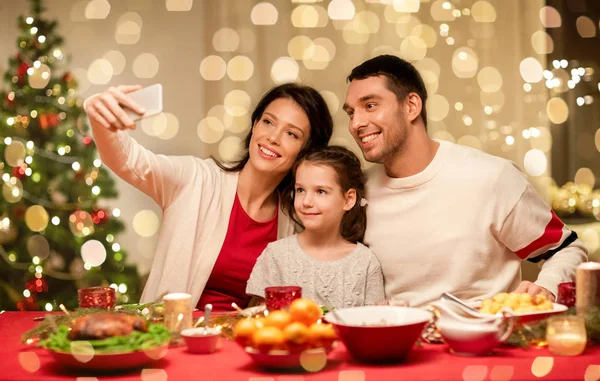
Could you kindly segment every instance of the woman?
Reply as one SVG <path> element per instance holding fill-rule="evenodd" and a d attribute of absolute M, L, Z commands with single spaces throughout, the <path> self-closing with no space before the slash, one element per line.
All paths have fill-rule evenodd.
<path fill-rule="evenodd" d="M 144 112 L 127 94 L 140 88 L 139 86 L 121 86 L 109 89 L 86 100 L 84 107 L 89 118 L 97 147 L 103 162 L 120 177 L 154 199 L 163 209 L 163 221 L 153 265 L 141 299 L 142 303 L 154 301 L 166 292 L 189 292 L 195 305 L 201 306 L 211 302 L 215 310 L 231 310 L 232 301 L 244 308 L 250 299 L 245 293 L 245 286 L 255 261 L 269 242 L 293 234 L 295 226 L 288 217 L 280 212 L 280 192 L 292 182 L 290 170 L 301 153 L 326 146 L 332 134 L 333 123 L 325 101 L 314 88 L 293 84 L 285 84 L 273 88 L 262 97 L 252 115 L 252 127 L 245 141 L 244 157 L 232 166 L 225 166 L 211 159 L 205 160 L 189 156 L 172 156 L 156 155 L 141 146 L 123 130 L 136 127 L 121 106 L 127 107 L 141 114 Z"/>

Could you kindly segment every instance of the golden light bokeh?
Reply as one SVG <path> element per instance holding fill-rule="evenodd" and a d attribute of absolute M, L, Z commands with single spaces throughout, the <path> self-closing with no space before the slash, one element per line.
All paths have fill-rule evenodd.
<path fill-rule="evenodd" d="M 95 352 L 93 347 L 89 341 L 72 341 L 70 344 L 70 351 L 74 358 L 78 361 L 82 363 L 86 363 L 92 360 L 94 356 Z"/>
<path fill-rule="evenodd" d="M 80 92 L 84 92 L 88 90 L 90 88 L 91 84 L 88 78 L 88 73 L 87 69 L 81 68 L 76 68 L 71 71 L 71 72 L 73 76 L 77 81 L 79 86 L 78 89 Z"/>
<path fill-rule="evenodd" d="M 29 84 L 32 88 L 38 89 L 42 89 L 46 87 L 50 80 L 51 76 L 51 70 L 46 64 L 42 64 L 37 67 L 31 67 L 28 71 L 28 75 L 27 79 Z"/>
<path fill-rule="evenodd" d="M 300 35 L 292 38 L 289 42 L 287 46 L 287 50 L 290 57 L 296 60 L 300 60 L 309 59 L 314 55 L 315 45 L 310 37 L 304 35 Z"/>
<path fill-rule="evenodd" d="M 276 7 L 272 4 L 268 2 L 260 2 L 253 7 L 251 13 L 250 17 L 253 24 L 258 25 L 273 25 L 277 23 L 278 17 L 278 12 Z"/>
<path fill-rule="evenodd" d="M 35 232 L 39 232 L 45 229 L 49 222 L 49 216 L 45 208 L 39 205 L 35 205 L 28 207 L 25 213 L 25 221 L 27 226 L 31 231 Z"/>
<path fill-rule="evenodd" d="M 453 11 L 453 7 L 448 0 L 438 0 L 433 2 L 430 8 L 430 13 L 433 19 L 439 22 L 450 21 L 454 21 L 456 17 L 454 16 Z M 450 4 L 450 7 L 444 6 L 445 3 Z"/>
<path fill-rule="evenodd" d="M 440 130 L 442 131 L 438 131 L 431 135 L 435 139 L 448 141 L 454 143 L 456 142 L 456 140 L 453 135 L 449 132 L 444 130 Z"/>
<path fill-rule="evenodd" d="M 427 52 L 427 46 L 425 42 L 419 37 L 415 36 L 411 36 L 404 38 L 400 45 L 400 52 L 402 57 L 407 60 L 412 61 L 416 61 L 420 60 L 424 58 Z"/>
<path fill-rule="evenodd" d="M 143 79 L 152 78 L 156 76 L 158 72 L 160 64 L 158 58 L 154 54 L 150 53 L 142 53 L 137 56 L 134 60 L 132 65 L 132 69 L 135 76 Z"/>
<path fill-rule="evenodd" d="M 562 19 L 560 13 L 554 7 L 550 6 L 545 6 L 540 9 L 539 15 L 542 25 L 546 28 L 559 28 L 562 24 Z"/>
<path fill-rule="evenodd" d="M 462 381 L 483 381 L 486 377 L 489 371 L 487 365 L 469 365 L 464 368 L 462 375 Z"/>
<path fill-rule="evenodd" d="M 319 92 L 322 95 L 326 102 L 328 106 L 329 110 L 332 115 L 338 112 L 340 106 L 340 102 L 339 99 L 335 93 L 331 91 L 325 90 Z"/>
<path fill-rule="evenodd" d="M 239 159 L 239 157 L 242 147 L 242 139 L 236 136 L 228 136 L 220 141 L 218 151 L 219 155 L 224 161 L 228 162 L 232 162 Z"/>
<path fill-rule="evenodd" d="M 521 61 L 519 68 L 521 76 L 525 82 L 532 83 L 536 83 L 540 82 L 543 78 L 543 71 L 544 69 L 542 65 L 536 58 L 532 57 L 527 57 Z"/>
<path fill-rule="evenodd" d="M 314 28 L 320 25 L 319 21 L 320 14 L 316 6 L 310 5 L 300 5 L 293 10 L 291 16 L 291 21 L 293 26 L 297 28 Z"/>
<path fill-rule="evenodd" d="M 493 93 L 497 92 L 502 88 L 503 84 L 503 79 L 501 74 L 499 70 L 494 67 L 489 66 L 481 69 L 477 76 L 477 80 L 480 87 L 483 92 L 489 93 Z"/>
<path fill-rule="evenodd" d="M 581 240 L 590 253 L 596 252 L 600 247 L 600 237 L 599 232 L 591 228 L 587 228 L 580 234 Z M 598 372 L 598 377 L 594 380 L 600 380 L 600 372 Z"/>
<path fill-rule="evenodd" d="M 27 239 L 27 250 L 29 254 L 32 258 L 37 256 L 41 260 L 46 259 L 50 254 L 50 247 L 48 242 L 46 238 L 41 235 L 37 234 L 32 236 Z"/>
<path fill-rule="evenodd" d="M 497 113 L 501 110 L 505 103 L 505 97 L 503 91 L 498 91 L 490 93 L 481 91 L 480 94 L 480 101 L 483 107 L 492 107 L 493 112 Z"/>
<path fill-rule="evenodd" d="M 153 126 L 159 125 L 164 126 L 160 132 L 155 130 L 157 137 L 162 140 L 169 140 L 176 136 L 179 130 L 179 121 L 177 117 L 173 114 L 164 112 L 155 117 L 154 116 L 155 122 L 154 121 Z"/>
<path fill-rule="evenodd" d="M 586 16 L 581 16 L 577 17 L 576 23 L 576 27 L 579 34 L 582 38 L 592 38 L 596 36 L 596 26 L 593 20 Z"/>
<path fill-rule="evenodd" d="M 234 120 L 234 116 L 233 116 L 228 113 L 223 105 L 215 105 L 210 109 L 206 115 L 206 117 L 210 117 L 215 118 L 221 122 L 225 129 L 229 129 L 232 125 Z"/>
<path fill-rule="evenodd" d="M 448 114 L 450 109 L 450 105 L 447 99 L 443 95 L 437 94 L 432 94 L 427 101 L 428 119 L 435 121 L 440 121 L 444 119 Z"/>
<path fill-rule="evenodd" d="M 252 28 L 242 27 L 236 30 L 240 40 L 239 44 L 238 51 L 242 53 L 250 53 L 255 52 L 256 44 L 256 37 L 255 32 Z"/>
<path fill-rule="evenodd" d="M 587 184 L 593 189 L 595 185 L 595 176 L 591 169 L 585 167 L 581 167 L 583 168 L 578 169 L 575 175 L 574 180 L 576 184 Z"/>
<path fill-rule="evenodd" d="M 549 374 L 552 369 L 554 365 L 554 358 L 552 357 L 541 356 L 535 358 L 532 364 L 531 369 L 532 374 L 537 377 L 544 377 Z"/>
<path fill-rule="evenodd" d="M 326 367 L 327 361 L 327 354 L 323 351 L 319 351 L 313 352 L 305 351 L 300 354 L 299 362 L 302 368 L 309 372 L 317 372 L 321 370 Z"/>
<path fill-rule="evenodd" d="M 427 48 L 432 48 L 436 45 L 437 39 L 437 34 L 435 30 L 430 25 L 424 24 L 419 24 L 415 26 L 411 32 L 411 36 L 416 36 L 423 40 Z"/>
<path fill-rule="evenodd" d="M 590 364 L 586 369 L 584 376 L 584 381 L 596 381 L 600 380 L 600 365 Z"/>
<path fill-rule="evenodd" d="M 550 35 L 546 32 L 542 30 L 532 33 L 531 42 L 532 46 L 536 53 L 542 55 L 551 54 L 554 50 L 554 44 L 553 40 Z"/>
<path fill-rule="evenodd" d="M 366 381 L 366 375 L 364 371 L 360 370 L 345 370 L 339 372 L 337 380 L 340 381 Z"/>
<path fill-rule="evenodd" d="M 233 52 L 237 50 L 240 45 L 240 34 L 233 29 L 224 27 L 218 30 L 213 36 L 212 42 L 214 49 L 218 52 Z"/>
<path fill-rule="evenodd" d="M 289 57 L 280 57 L 276 59 L 271 68 L 271 77 L 274 82 L 278 84 L 282 83 L 291 82 L 298 80 L 299 72 L 299 65 L 293 58 Z"/>
<path fill-rule="evenodd" d="M 527 174 L 531 176 L 539 176 L 545 173 L 547 169 L 547 158 L 544 152 L 540 150 L 536 149 L 531 149 L 525 154 L 524 159 L 524 168 Z"/>
<path fill-rule="evenodd" d="M 134 12 L 129 12 L 124 14 L 119 18 L 117 22 L 117 26 L 115 32 L 115 39 L 118 44 L 128 45 L 137 43 L 141 36 L 141 31 L 143 23 L 141 17 L 138 13 Z"/>
<path fill-rule="evenodd" d="M 168 376 L 165 370 L 163 369 L 143 369 L 141 373 L 141 380 L 144 381 L 166 381 L 168 380 Z"/>
<path fill-rule="evenodd" d="M 514 374 L 514 366 L 510 365 L 497 365 L 492 368 L 489 376 L 491 381 L 510 381 Z"/>
<path fill-rule="evenodd" d="M 355 15 L 356 10 L 354 5 L 351 0 L 332 0 L 329 4 L 327 10 L 329 17 L 333 20 L 351 20 Z"/>
<path fill-rule="evenodd" d="M 26 150 L 25 145 L 20 141 L 14 140 L 4 149 L 4 157 L 6 162 L 9 166 L 16 167 L 21 166 L 24 162 L 26 155 Z"/>
<path fill-rule="evenodd" d="M 94 233 L 94 224 L 92 218 L 88 212 L 82 210 L 78 210 L 69 215 L 69 226 L 71 233 L 77 237 L 84 237 Z"/>
<path fill-rule="evenodd" d="M 169 11 L 174 11 L 178 12 L 185 11 L 190 11 L 193 5 L 193 0 L 166 0 L 166 9 Z"/>
<path fill-rule="evenodd" d="M 552 88 L 554 92 L 563 93 L 569 91 L 568 83 L 570 80 L 570 74 L 566 70 L 561 68 L 562 69 L 553 69 L 551 72 L 555 83 Z"/>
<path fill-rule="evenodd" d="M 153 211 L 149 210 L 141 210 L 134 215 L 133 221 L 132 225 L 134 230 L 139 236 L 144 237 L 149 237 L 153 236 L 158 232 L 160 225 L 160 221 L 157 215 Z"/>
<path fill-rule="evenodd" d="M 2 195 L 5 200 L 9 203 L 16 203 L 20 201 L 23 195 L 23 186 L 21 180 L 15 177 L 11 177 L 8 181 L 3 181 L 2 188 Z"/>
<path fill-rule="evenodd" d="M 84 262 L 90 266 L 96 267 L 101 265 L 105 262 L 107 255 L 106 249 L 100 241 L 96 240 L 87 240 L 81 247 L 81 256 Z"/>
<path fill-rule="evenodd" d="M 546 106 L 546 112 L 550 121 L 555 124 L 562 124 L 568 119 L 569 115 L 569 109 L 565 101 L 562 98 L 554 97 L 549 99 Z"/>
<path fill-rule="evenodd" d="M 398 20 L 395 24 L 396 33 L 399 37 L 403 38 L 411 36 L 413 32 L 414 33 L 418 31 L 417 27 L 421 24 L 420 20 L 416 17 L 409 14 L 403 14 Z"/>
<path fill-rule="evenodd" d="M 204 58 L 201 62 L 199 70 L 201 75 L 205 80 L 210 81 L 217 81 L 222 79 L 225 75 L 227 71 L 227 66 L 223 58 L 215 55 L 211 55 Z"/>
<path fill-rule="evenodd" d="M 595 146 L 598 152 L 600 152 L 600 128 L 597 131 L 596 130 L 594 142 L 595 140 Z"/>
<path fill-rule="evenodd" d="M 38 356 L 35 352 L 29 351 L 23 351 L 18 353 L 18 361 L 23 370 L 28 372 L 33 373 L 39 370 L 40 366 L 40 361 Z"/>
<path fill-rule="evenodd" d="M 344 26 L 342 34 L 344 41 L 348 44 L 352 45 L 365 44 L 369 39 L 370 35 L 367 28 L 365 24 L 359 24 L 349 23 Z M 358 26 L 358 30 L 356 29 Z"/>
<path fill-rule="evenodd" d="M 157 136 L 164 132 L 167 126 L 167 121 L 165 116 L 162 113 L 152 118 L 145 118 L 140 121 L 141 128 L 147 135 L 152 136 Z"/>
<path fill-rule="evenodd" d="M 393 10 L 400 13 L 416 13 L 419 11 L 420 7 L 420 1 L 418 0 L 393 0 L 392 2 L 391 0 Z"/>
<path fill-rule="evenodd" d="M 247 56 L 239 55 L 234 57 L 228 62 L 227 67 L 227 73 L 230 79 L 234 81 L 245 81 L 249 80 L 252 76 L 254 72 L 254 65 L 252 61 Z"/>
<path fill-rule="evenodd" d="M 85 9 L 85 17 L 88 19 L 106 19 L 110 12 L 111 7 L 109 2 L 106 0 L 91 0 L 87 5 Z"/>
<path fill-rule="evenodd" d="M 324 46 L 319 44 L 315 44 L 314 49 L 314 54 L 308 59 L 304 59 L 303 63 L 306 68 L 310 70 L 321 70 L 326 69 L 332 59 L 328 50 Z"/>
<path fill-rule="evenodd" d="M 369 11 L 362 11 L 357 13 L 351 22 L 354 26 L 355 30 L 360 33 L 364 33 L 375 34 L 379 32 L 380 26 L 380 22 L 379 17 L 376 13 Z"/>
<path fill-rule="evenodd" d="M 235 116 L 242 116 L 248 113 L 251 105 L 251 98 L 245 91 L 237 89 L 239 90 L 232 90 L 225 96 L 223 104 L 228 114 Z"/>
<path fill-rule="evenodd" d="M 465 146 L 473 148 L 480 150 L 483 150 L 483 147 L 481 141 L 476 137 L 472 135 L 464 135 L 458 139 L 456 143 Z"/>
<path fill-rule="evenodd" d="M 549 129 L 545 127 L 537 127 L 539 134 L 538 138 L 531 139 L 531 148 L 538 149 L 548 154 L 551 150 L 553 141 L 552 139 L 552 135 Z"/>
<path fill-rule="evenodd" d="M 468 47 L 460 47 L 453 52 L 452 61 L 452 69 L 455 74 L 458 78 L 472 78 L 477 74 L 479 65 L 479 59 L 476 53 L 472 48 Z"/>
<path fill-rule="evenodd" d="M 479 0 L 474 3 L 471 8 L 471 15 L 474 21 L 481 23 L 491 23 L 496 21 L 497 16 L 495 7 L 489 2 L 485 0 Z"/>
<path fill-rule="evenodd" d="M 122 73 L 125 68 L 126 64 L 126 59 L 124 55 L 120 51 L 116 50 L 111 50 L 103 55 L 102 58 L 108 61 L 111 65 L 113 69 L 113 75 L 118 75 Z"/>
<path fill-rule="evenodd" d="M 93 61 L 90 65 L 88 69 L 87 74 L 88 79 L 92 84 L 101 85 L 108 83 L 112 78 L 114 71 L 112 65 L 107 59 L 101 58 Z"/>
<path fill-rule="evenodd" d="M 201 120 L 198 125 L 197 129 L 197 133 L 199 137 L 204 143 L 209 144 L 213 144 L 219 141 L 224 135 L 225 127 L 220 119 L 213 117 L 209 116 Z"/>

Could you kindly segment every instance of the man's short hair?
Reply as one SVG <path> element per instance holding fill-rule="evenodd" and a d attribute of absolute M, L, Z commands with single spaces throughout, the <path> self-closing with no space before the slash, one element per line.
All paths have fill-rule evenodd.
<path fill-rule="evenodd" d="M 347 78 L 347 82 L 351 82 L 356 79 L 363 79 L 374 76 L 384 76 L 387 78 L 388 88 L 395 93 L 399 102 L 403 101 L 409 93 L 414 92 L 420 96 L 422 103 L 421 115 L 425 128 L 427 128 L 427 114 L 426 110 L 427 92 L 424 82 L 419 72 L 411 63 L 393 55 L 380 55 L 364 62 L 353 69 Z"/>

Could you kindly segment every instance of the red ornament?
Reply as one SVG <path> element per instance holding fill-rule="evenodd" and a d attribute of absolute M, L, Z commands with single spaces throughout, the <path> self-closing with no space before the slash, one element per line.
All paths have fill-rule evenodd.
<path fill-rule="evenodd" d="M 20 81 L 22 81 L 27 73 L 27 71 L 30 67 L 27 63 L 23 62 L 21 62 L 21 63 L 17 69 L 17 77 L 18 77 Z"/>
<path fill-rule="evenodd" d="M 91 212 L 91 216 L 93 221 L 96 225 L 100 225 L 106 223 L 109 219 L 109 215 L 107 211 L 100 209 L 95 210 Z"/>
<path fill-rule="evenodd" d="M 85 145 L 89 145 L 92 141 L 92 138 L 89 136 L 87 136 L 83 138 L 83 142 Z"/>
<path fill-rule="evenodd" d="M 26 287 L 30 292 L 35 293 L 47 292 L 48 290 L 48 286 L 47 282 L 45 278 L 39 278 L 39 279 L 34 276 L 33 275 L 26 283 Z"/>
<path fill-rule="evenodd" d="M 11 210 L 13 218 L 14 218 L 17 220 L 23 220 L 26 210 L 27 209 L 25 205 L 15 205 Z"/>
<path fill-rule="evenodd" d="M 38 118 L 39 122 L 40 128 L 45 129 L 53 128 L 58 126 L 60 122 L 59 118 L 57 113 L 47 113 L 45 114 L 40 114 Z"/>
<path fill-rule="evenodd" d="M 13 176 L 19 179 L 22 179 L 25 175 L 25 171 L 27 168 L 27 164 L 22 164 L 22 165 L 18 167 L 14 167 L 12 171 Z"/>
<path fill-rule="evenodd" d="M 34 311 L 38 310 L 38 307 L 35 300 L 35 296 L 31 295 L 30 297 L 24 298 L 17 302 L 17 309 L 21 311 Z"/>
<path fill-rule="evenodd" d="M 65 73 L 62 79 L 66 81 L 67 82 L 73 81 L 72 80 L 73 78 L 71 73 L 70 72 L 66 72 L 68 73 Z"/>

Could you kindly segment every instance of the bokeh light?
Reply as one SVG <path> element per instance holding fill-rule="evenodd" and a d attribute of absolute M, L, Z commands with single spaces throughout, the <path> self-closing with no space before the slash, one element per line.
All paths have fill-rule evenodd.
<path fill-rule="evenodd" d="M 203 78 L 208 81 L 217 81 L 222 79 L 225 75 L 227 71 L 227 67 L 225 62 L 223 58 L 219 56 L 214 55 L 210 55 L 203 59 L 200 65 L 200 73 Z"/>
<path fill-rule="evenodd" d="M 139 236 L 144 237 L 149 237 L 154 236 L 157 232 L 160 226 L 160 222 L 158 216 L 153 211 L 149 210 L 141 210 L 134 215 L 133 222 L 133 226 L 134 230 Z"/>
<path fill-rule="evenodd" d="M 241 90 L 232 90 L 225 96 L 224 101 L 224 106 L 228 114 L 235 116 L 242 116 L 248 113 L 251 103 L 251 98 L 245 91 Z"/>
<path fill-rule="evenodd" d="M 22 351 L 24 352 L 19 352 L 18 356 L 18 360 L 20 365 L 22 369 L 28 372 L 33 373 L 39 370 L 40 366 L 40 361 L 38 356 L 35 352 L 31 351 Z"/>
<path fill-rule="evenodd" d="M 31 231 L 35 232 L 39 232 L 45 229 L 49 222 L 49 216 L 45 208 L 39 205 L 35 205 L 28 207 L 25 213 L 25 221 L 27 226 Z"/>
<path fill-rule="evenodd" d="M 554 97 L 549 99 L 547 103 L 546 110 L 548 117 L 552 123 L 557 124 L 562 124 L 568 119 L 569 115 L 569 110 L 567 104 L 562 98 Z"/>
<path fill-rule="evenodd" d="M 169 11 L 179 11 L 177 12 L 186 11 L 190 11 L 193 5 L 193 0 L 166 0 L 166 9 Z"/>
<path fill-rule="evenodd" d="M 543 151 L 537 149 L 533 149 L 528 151 L 525 155 L 524 160 L 524 168 L 528 175 L 533 176 L 539 176 L 543 174 L 547 169 L 547 160 L 546 156 Z"/>
<path fill-rule="evenodd" d="M 553 357 L 540 356 L 535 358 L 533 362 L 531 367 L 531 371 L 533 375 L 539 378 L 544 377 L 549 374 L 553 367 L 554 361 Z"/>
<path fill-rule="evenodd" d="M 88 69 L 87 74 L 89 81 L 94 84 L 101 85 L 108 83 L 111 80 L 114 73 L 113 67 L 107 59 L 101 58 L 93 61 L 90 65 Z"/>
<path fill-rule="evenodd" d="M 212 41 L 214 49 L 218 52 L 233 52 L 237 50 L 240 45 L 240 34 L 233 29 L 229 28 L 221 28 L 213 35 L 213 39 Z"/>
<path fill-rule="evenodd" d="M 106 19 L 110 12 L 110 7 L 111 9 L 110 3 L 106 0 L 91 0 L 87 5 L 85 9 L 85 17 L 88 19 Z"/>
<path fill-rule="evenodd" d="M 219 155 L 223 161 L 229 162 L 233 162 L 239 158 L 242 146 L 242 141 L 239 137 L 235 136 L 229 136 L 220 141 L 218 151 Z"/>
<path fill-rule="evenodd" d="M 81 247 L 81 256 L 84 262 L 91 266 L 96 267 L 102 265 L 106 259 L 107 254 L 106 249 L 100 241 L 96 240 L 89 240 L 84 243 Z"/>
<path fill-rule="evenodd" d="M 278 17 L 278 12 L 276 7 L 272 4 L 268 2 L 260 2 L 253 7 L 250 17 L 253 24 L 258 25 L 273 25 L 277 23 Z"/>
<path fill-rule="evenodd" d="M 156 76 L 158 72 L 159 68 L 159 61 L 157 57 L 153 54 L 149 53 L 142 53 L 135 58 L 132 65 L 132 70 L 136 77 L 145 79 L 148 78 L 152 78 Z"/>
<path fill-rule="evenodd" d="M 113 69 L 113 75 L 118 75 L 122 73 L 126 65 L 126 59 L 124 55 L 120 51 L 116 50 L 112 50 L 104 54 L 102 58 L 109 62 Z"/>
<path fill-rule="evenodd" d="M 32 258 L 37 257 L 41 260 L 46 259 L 50 254 L 50 247 L 48 242 L 46 238 L 41 235 L 37 234 L 28 238 L 27 243 L 27 250 L 29 254 Z"/>
<path fill-rule="evenodd" d="M 297 62 L 293 58 L 289 57 L 281 57 L 276 59 L 271 68 L 271 76 L 272 80 L 276 83 L 294 82 L 294 81 L 298 80 L 299 72 L 299 67 Z"/>
<path fill-rule="evenodd" d="M 143 23 L 141 17 L 138 13 L 134 12 L 129 12 L 124 14 L 118 19 L 115 34 L 115 39 L 118 44 L 128 45 L 137 43 L 141 36 L 141 32 Z"/>
<path fill-rule="evenodd" d="M 225 128 L 221 120 L 215 117 L 210 117 L 210 116 L 201 120 L 199 124 L 198 123 L 197 133 L 199 137 L 204 143 L 209 144 L 213 144 L 219 141 L 223 136 Z"/>
<path fill-rule="evenodd" d="M 227 67 L 227 73 L 231 80 L 236 81 L 246 81 L 250 79 L 254 71 L 254 66 L 252 61 L 248 57 L 240 55 L 234 57 L 228 62 Z"/>

